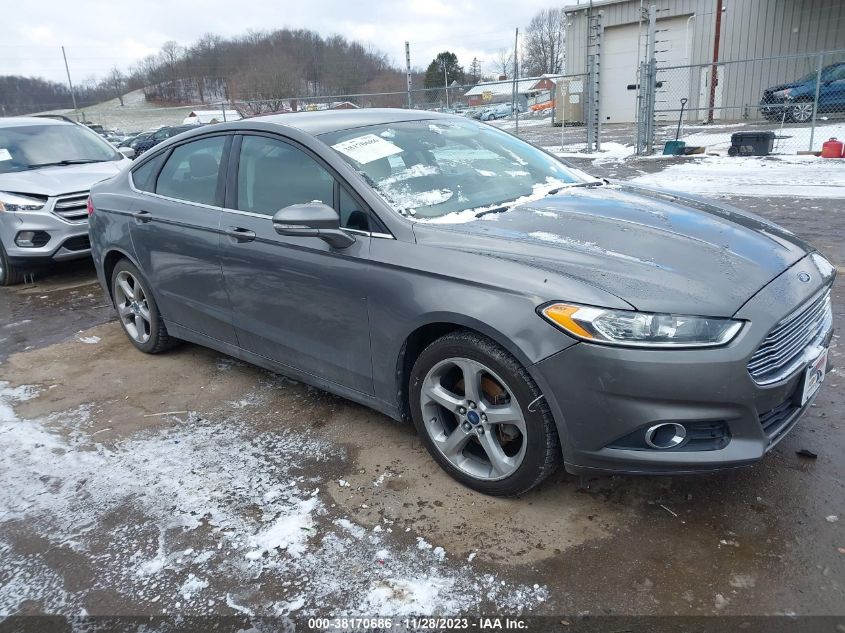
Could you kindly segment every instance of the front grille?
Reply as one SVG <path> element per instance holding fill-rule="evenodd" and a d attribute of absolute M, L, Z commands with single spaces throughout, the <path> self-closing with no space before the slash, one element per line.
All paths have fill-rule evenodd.
<path fill-rule="evenodd" d="M 74 194 L 58 198 L 54 206 L 53 211 L 55 214 L 70 222 L 79 223 L 87 220 L 87 207 L 88 191 L 82 193 Z"/>
<path fill-rule="evenodd" d="M 88 235 L 81 235 L 69 239 L 62 244 L 62 247 L 70 251 L 81 251 L 90 249 L 90 241 Z"/>
<path fill-rule="evenodd" d="M 832 325 L 832 315 L 830 289 L 815 297 L 778 323 L 772 330 L 748 362 L 748 370 L 754 380 L 760 384 L 768 384 L 785 378 L 802 365 L 804 351 L 812 345 L 818 345 L 824 340 Z"/>

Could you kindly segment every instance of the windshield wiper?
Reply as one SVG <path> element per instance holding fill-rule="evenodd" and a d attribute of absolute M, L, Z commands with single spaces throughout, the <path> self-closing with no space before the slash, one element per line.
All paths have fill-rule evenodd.
<path fill-rule="evenodd" d="M 504 212 L 510 209 L 510 206 L 504 206 L 482 211 L 475 214 L 475 218 L 479 218 L 489 214 L 500 213 Z"/>
<path fill-rule="evenodd" d="M 577 183 L 572 183 L 556 188 L 544 193 L 543 197 L 556 194 L 565 189 L 576 187 L 595 187 L 604 185 L 606 181 L 604 180 L 595 180 L 597 181 L 592 181 Z M 481 211 L 475 214 L 476 219 L 489 214 L 500 213 L 510 210 L 515 205 L 511 204 Z"/>
<path fill-rule="evenodd" d="M 107 160 L 103 159 L 65 159 L 65 160 L 28 165 L 27 169 L 34 169 L 52 166 L 66 166 L 71 165 L 104 162 Z"/>

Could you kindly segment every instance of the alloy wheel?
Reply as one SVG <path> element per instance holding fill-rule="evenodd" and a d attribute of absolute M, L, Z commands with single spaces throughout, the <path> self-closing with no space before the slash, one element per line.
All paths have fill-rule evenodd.
<path fill-rule="evenodd" d="M 793 105 L 791 109 L 791 116 L 794 121 L 803 123 L 809 121 L 813 115 L 813 102 L 800 102 Z"/>
<path fill-rule="evenodd" d="M 507 384 L 489 368 L 480 362 L 466 358 L 448 358 L 434 365 L 425 377 L 420 394 L 420 406 L 426 430 L 438 450 L 456 468 L 475 479 L 491 481 L 507 478 L 519 468 L 525 456 L 527 427 L 521 407 Z"/>
<path fill-rule="evenodd" d="M 123 327 L 131 338 L 140 343 L 146 343 L 151 337 L 151 315 L 146 293 L 136 277 L 124 270 L 118 273 L 115 279 L 114 295 L 116 308 Z"/>

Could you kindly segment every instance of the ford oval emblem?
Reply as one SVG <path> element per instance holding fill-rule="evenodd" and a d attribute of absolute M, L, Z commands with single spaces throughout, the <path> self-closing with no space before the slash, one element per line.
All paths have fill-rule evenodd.
<path fill-rule="evenodd" d="M 802 272 L 798 274 L 798 278 L 801 282 L 806 283 L 810 282 L 811 278 L 810 274 L 809 274 L 805 272 Z"/>

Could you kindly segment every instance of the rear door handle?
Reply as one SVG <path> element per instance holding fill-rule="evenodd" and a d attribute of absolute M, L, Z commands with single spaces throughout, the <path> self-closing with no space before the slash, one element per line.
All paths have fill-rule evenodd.
<path fill-rule="evenodd" d="M 225 231 L 226 235 L 233 239 L 235 241 L 239 243 L 252 242 L 256 237 L 256 233 L 251 230 L 238 227 L 228 227 Z"/>
<path fill-rule="evenodd" d="M 145 223 L 151 221 L 153 217 L 151 213 L 144 210 L 139 211 L 132 214 L 135 219 L 140 223 Z"/>

